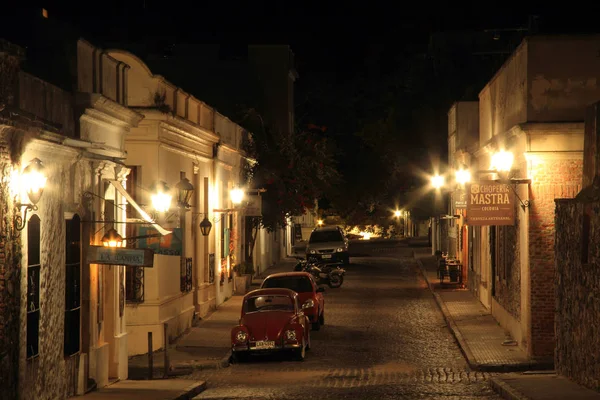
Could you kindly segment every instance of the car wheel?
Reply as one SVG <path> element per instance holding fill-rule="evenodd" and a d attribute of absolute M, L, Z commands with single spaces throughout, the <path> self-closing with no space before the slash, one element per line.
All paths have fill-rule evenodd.
<path fill-rule="evenodd" d="M 324 325 L 325 324 L 324 311 L 320 314 L 319 319 L 319 323 L 320 325 Z"/>
<path fill-rule="evenodd" d="M 301 348 L 295 349 L 295 359 L 298 361 L 304 361 L 306 354 L 306 342 L 304 337 L 303 336 Z"/>
<path fill-rule="evenodd" d="M 321 326 L 320 321 L 320 317 L 316 319 L 318 320 L 310 325 L 312 325 L 312 330 L 319 331 Z"/>

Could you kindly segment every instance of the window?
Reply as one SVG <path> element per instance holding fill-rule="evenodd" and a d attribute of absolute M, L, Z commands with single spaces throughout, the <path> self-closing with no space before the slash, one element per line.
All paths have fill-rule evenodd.
<path fill-rule="evenodd" d="M 29 219 L 27 233 L 27 253 L 28 257 L 27 276 L 27 319 L 26 334 L 27 358 L 36 357 L 39 353 L 39 333 L 40 311 L 40 294 L 39 296 L 40 283 L 40 219 L 36 214 Z"/>
<path fill-rule="evenodd" d="M 262 288 L 286 288 L 294 291 L 298 293 L 313 292 L 314 290 L 311 280 L 307 277 L 279 277 L 277 278 L 271 278 L 264 281 Z"/>
<path fill-rule="evenodd" d="M 142 303 L 144 300 L 144 267 L 126 266 L 125 298 L 128 303 Z M 126 191 L 136 202 L 140 203 L 139 192 L 139 188 L 141 180 L 141 166 L 127 166 L 131 169 L 126 182 Z M 133 237 L 138 236 L 138 225 L 132 224 L 126 224 L 126 237 Z M 128 217 L 134 216 L 137 212 L 131 204 L 127 204 L 126 211 Z M 133 247 L 135 241 L 128 241 L 127 247 Z"/>
<path fill-rule="evenodd" d="M 79 352 L 80 348 L 81 289 L 80 287 L 81 277 L 81 243 L 80 218 L 76 214 L 71 220 L 66 221 L 66 257 L 65 266 L 66 270 L 65 289 L 65 318 L 64 341 L 64 355 L 69 356 Z"/>

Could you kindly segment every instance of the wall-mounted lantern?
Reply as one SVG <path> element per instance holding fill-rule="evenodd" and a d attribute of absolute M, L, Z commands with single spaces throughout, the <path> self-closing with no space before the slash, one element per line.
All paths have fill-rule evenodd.
<path fill-rule="evenodd" d="M 201 221 L 200 225 L 200 229 L 203 236 L 208 236 L 210 233 L 212 226 L 212 224 L 207 217 L 206 215 L 202 221 Z"/>
<path fill-rule="evenodd" d="M 25 188 L 30 203 L 23 203 L 19 202 L 14 205 L 18 209 L 25 208 L 23 217 L 16 215 L 14 222 L 14 227 L 19 231 L 23 230 L 26 224 L 26 216 L 28 211 L 37 211 L 37 205 L 43 193 L 47 179 L 45 175 L 45 169 L 42 162 L 38 158 L 34 158 L 24 170 L 19 178 L 21 186 Z"/>
<path fill-rule="evenodd" d="M 239 188 L 235 188 L 230 191 L 230 198 L 233 204 L 239 204 L 243 201 L 244 195 L 244 191 Z"/>
<path fill-rule="evenodd" d="M 167 212 L 170 208 L 172 197 L 170 190 L 166 183 L 163 180 L 156 185 L 154 193 L 151 197 L 152 205 L 154 209 L 158 212 Z"/>
<path fill-rule="evenodd" d="M 104 247 L 122 247 L 123 242 L 123 238 L 115 229 L 111 228 L 104 235 L 101 240 L 103 244 Z"/>
<path fill-rule="evenodd" d="M 190 182 L 185 176 L 185 172 L 180 172 L 180 181 L 176 184 L 177 194 L 177 204 L 179 208 L 186 209 L 190 209 L 190 202 L 192 195 L 194 191 L 194 186 Z"/>

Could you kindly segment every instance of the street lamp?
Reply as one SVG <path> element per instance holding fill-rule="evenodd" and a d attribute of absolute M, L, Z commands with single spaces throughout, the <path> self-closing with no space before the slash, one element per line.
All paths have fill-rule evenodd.
<path fill-rule="evenodd" d="M 23 217 L 16 215 L 14 223 L 15 228 L 19 231 L 23 230 L 25 226 L 27 211 L 35 211 L 38 209 L 37 205 L 43 193 L 47 179 L 44 173 L 45 169 L 42 162 L 38 158 L 34 158 L 30 162 L 28 166 L 24 169 L 21 175 L 18 179 L 20 184 L 24 185 L 25 190 L 29 199 L 30 203 L 23 203 L 19 202 L 14 205 L 18 209 L 25 208 Z"/>
<path fill-rule="evenodd" d="M 469 170 L 468 169 L 460 169 L 455 172 L 456 182 L 460 184 L 460 185 L 464 185 L 469 182 L 471 181 L 471 174 Z"/>
<path fill-rule="evenodd" d="M 152 204 L 155 210 L 159 212 L 166 212 L 169 210 L 172 198 L 169 188 L 165 182 L 161 180 L 156 186 L 156 191 L 151 197 Z"/>
<path fill-rule="evenodd" d="M 181 180 L 176 184 L 177 194 L 177 206 L 184 209 L 188 209 L 190 206 L 189 202 L 190 202 L 192 195 L 194 191 L 194 186 L 190 182 L 185 176 L 185 172 L 181 172 Z"/>
<path fill-rule="evenodd" d="M 432 186 L 436 189 L 440 189 L 444 184 L 445 180 L 444 177 L 436 174 L 436 175 L 431 178 L 431 182 Z"/>
<path fill-rule="evenodd" d="M 230 191 L 230 198 L 232 202 L 232 203 L 236 205 L 241 203 L 243 199 L 244 195 L 244 193 L 242 189 L 238 188 L 235 188 Z"/>
<path fill-rule="evenodd" d="M 104 247 L 122 247 L 123 239 L 121 235 L 113 228 L 110 228 L 104 235 L 101 240 L 103 244 Z"/>
<path fill-rule="evenodd" d="M 399 210 L 397 210 L 394 212 L 394 216 L 397 218 L 399 218 L 402 214 L 403 213 Z"/>
<path fill-rule="evenodd" d="M 207 217 L 206 215 L 202 221 L 201 220 L 200 226 L 201 232 L 203 236 L 208 236 L 210 233 L 212 226 L 212 224 Z"/>
<path fill-rule="evenodd" d="M 324 222 L 322 219 L 319 219 L 317 222 L 318 225 L 321 226 L 325 223 Z"/>
<path fill-rule="evenodd" d="M 503 150 L 493 154 L 491 160 L 491 165 L 490 169 L 495 170 L 499 172 L 508 172 L 511 170 L 513 161 L 515 156 L 510 152 Z"/>

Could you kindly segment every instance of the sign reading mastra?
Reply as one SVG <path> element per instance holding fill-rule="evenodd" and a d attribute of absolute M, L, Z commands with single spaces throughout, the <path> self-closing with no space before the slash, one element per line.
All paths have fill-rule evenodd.
<path fill-rule="evenodd" d="M 88 263 L 93 264 L 118 265 L 148 267 L 153 267 L 154 252 L 149 249 L 140 249 L 118 248 L 99 246 L 89 246 L 88 259 L 87 258 Z"/>
<path fill-rule="evenodd" d="M 514 225 L 514 213 L 515 197 L 513 192 L 509 185 L 498 183 L 494 181 L 483 181 L 467 185 L 467 224 L 473 226 L 500 225 Z"/>

